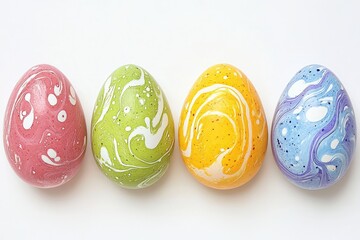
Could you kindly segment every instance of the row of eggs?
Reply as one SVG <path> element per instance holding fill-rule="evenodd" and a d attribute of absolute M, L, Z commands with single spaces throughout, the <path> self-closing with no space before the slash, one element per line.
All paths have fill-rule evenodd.
<path fill-rule="evenodd" d="M 209 68 L 200 76 L 191 89 L 184 103 L 180 118 L 178 136 L 180 151 L 185 164 L 189 171 L 198 181 L 207 186 L 218 189 L 229 189 L 238 187 L 246 183 L 255 176 L 262 164 L 267 147 L 268 132 L 267 123 L 261 101 L 254 87 L 245 74 L 235 67 L 227 64 L 220 64 Z M 356 125 L 353 108 L 349 97 L 341 83 L 329 69 L 319 65 L 311 65 L 303 68 L 295 75 L 285 88 L 279 100 L 272 123 L 271 145 L 277 165 L 290 182 L 304 189 L 321 189 L 332 185 L 340 180 L 345 174 L 348 168 L 354 151 L 356 136 Z M 115 70 L 105 82 L 98 95 L 92 117 L 91 126 L 91 137 L 92 151 L 97 164 L 106 176 L 126 188 L 143 188 L 151 185 L 161 178 L 168 166 L 175 142 L 174 123 L 168 102 L 159 85 L 147 71 L 137 65 L 126 65 Z M 85 119 L 81 104 L 72 85 L 62 72 L 50 65 L 37 65 L 26 72 L 14 88 L 7 105 L 4 126 L 4 147 L 9 162 L 16 173 L 26 182 L 37 187 L 47 188 L 59 186 L 73 178 L 78 171 L 86 149 L 87 136 Z"/>

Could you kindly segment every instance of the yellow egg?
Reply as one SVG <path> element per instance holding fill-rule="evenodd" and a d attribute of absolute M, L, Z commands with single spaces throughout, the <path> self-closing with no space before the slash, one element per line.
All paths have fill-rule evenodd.
<path fill-rule="evenodd" d="M 191 89 L 186 99 L 181 113 L 179 127 L 179 144 L 184 162 L 190 172 L 195 178 L 206 186 L 218 189 L 230 189 L 243 185 L 255 176 L 262 164 L 267 147 L 268 132 L 266 119 L 260 98 L 250 80 L 236 67 L 226 64 L 219 64 L 209 68 L 200 76 Z"/>

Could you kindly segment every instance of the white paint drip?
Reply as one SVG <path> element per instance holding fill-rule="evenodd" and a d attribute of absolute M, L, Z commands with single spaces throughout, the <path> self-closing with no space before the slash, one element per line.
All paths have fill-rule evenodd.
<path fill-rule="evenodd" d="M 55 106 L 57 103 L 57 99 L 55 95 L 53 94 L 49 94 L 48 97 L 48 101 L 51 106 Z"/>
<path fill-rule="evenodd" d="M 25 96 L 25 101 L 26 101 L 30 104 L 31 108 L 31 110 L 28 116 L 26 116 L 23 120 L 23 128 L 27 130 L 30 129 L 33 124 L 34 120 L 34 109 L 30 101 L 31 99 L 31 94 L 29 93 L 28 92 Z"/>
<path fill-rule="evenodd" d="M 207 104 L 209 102 L 215 99 L 220 95 L 222 91 L 226 91 L 235 97 L 239 103 L 238 105 L 241 111 L 247 118 L 248 125 L 247 130 L 249 137 L 247 140 L 239 141 L 243 143 L 241 147 L 245 152 L 244 159 L 242 166 L 235 174 L 231 175 L 224 174 L 222 170 L 222 158 L 227 154 L 223 154 L 228 151 L 225 151 L 218 155 L 218 156 L 212 165 L 205 169 L 198 169 L 193 166 L 193 170 L 199 175 L 205 179 L 211 180 L 223 178 L 228 178 L 232 177 L 236 175 L 239 177 L 242 175 L 246 167 L 249 158 L 251 153 L 252 139 L 252 128 L 250 116 L 250 109 L 245 99 L 241 93 L 237 89 L 227 85 L 221 84 L 216 84 L 209 86 L 202 89 L 197 92 L 189 104 L 189 108 L 183 124 L 183 134 L 185 138 L 187 133 L 190 129 L 190 135 L 188 138 L 188 143 L 186 149 L 182 151 L 183 155 L 187 157 L 191 156 L 191 147 L 192 141 L 194 134 L 194 127 L 195 121 L 193 121 L 192 125 L 193 126 L 189 127 L 189 122 L 191 111 L 189 111 L 193 106 L 197 100 L 202 94 L 210 92 L 215 92 L 209 96 L 197 110 L 193 119 L 197 119 L 201 111 Z M 232 120 L 231 121 L 235 130 L 236 126 L 234 122 L 231 117 L 221 112 L 216 112 L 217 116 L 218 114 Z M 210 114 L 214 114 L 214 111 L 208 111 L 207 113 L 203 114 L 200 118 Z M 244 149 L 246 141 L 249 141 L 247 149 Z M 237 133 L 238 131 L 234 130 L 234 133 L 237 138 L 239 137 Z M 216 174 L 212 171 L 217 167 L 218 171 Z M 234 146 L 228 149 L 231 151 Z M 244 111 L 243 106 L 246 106 Z M 215 175 L 209 175 L 209 173 L 213 174 Z"/>
<path fill-rule="evenodd" d="M 16 95 L 15 99 L 18 99 L 23 90 L 24 90 L 29 83 L 30 82 L 38 76 L 38 74 L 45 72 L 48 73 L 53 73 L 53 71 L 49 70 L 42 70 L 42 71 L 31 74 L 28 78 L 24 80 L 24 81 L 20 87 Z M 10 117 L 9 121 L 11 124 L 12 120 L 13 113 L 15 109 L 15 105 L 14 103 L 10 112 Z M 12 126 L 9 123 L 7 131 L 7 135 L 9 134 Z M 39 66 L 35 66 L 32 70 L 35 70 L 39 68 Z M 31 115 L 30 113 L 29 115 Z M 8 141 L 7 142 L 8 144 Z"/>
<path fill-rule="evenodd" d="M 326 165 L 326 168 L 330 171 L 335 171 L 336 170 L 336 166 L 332 165 Z"/>
<path fill-rule="evenodd" d="M 327 163 L 331 161 L 333 159 L 333 155 L 324 154 L 321 158 L 321 162 Z"/>
<path fill-rule="evenodd" d="M 26 111 L 22 111 L 20 115 L 19 114 L 20 120 L 23 120 L 24 116 L 26 116 Z"/>
<path fill-rule="evenodd" d="M 325 97 L 318 100 L 322 103 L 332 102 L 333 101 L 333 97 Z"/>
<path fill-rule="evenodd" d="M 237 128 L 237 127 L 234 121 L 231 117 L 227 115 L 222 112 L 216 111 L 209 111 L 200 117 L 198 121 L 199 121 L 204 117 L 212 115 L 216 115 L 227 118 L 228 120 L 231 124 L 233 128 L 233 133 L 236 137 L 237 138 L 234 144 L 226 150 L 222 148 L 220 151 L 219 155 L 217 156 L 215 161 L 208 167 L 204 169 L 198 169 L 192 166 L 193 171 L 204 179 L 206 179 L 210 181 L 219 181 L 223 179 L 231 177 L 236 175 L 237 173 L 230 175 L 224 174 L 223 172 L 223 168 L 222 163 L 224 156 L 233 150 L 236 145 L 237 139 L 238 139 L 238 135 L 236 134 Z M 243 142 L 242 148 L 244 148 L 244 144 Z"/>
<path fill-rule="evenodd" d="M 152 121 L 152 125 L 153 127 L 157 126 L 160 121 L 161 117 L 163 114 L 164 108 L 163 97 L 161 91 L 160 94 L 157 94 L 158 100 L 158 105 L 157 112 L 155 116 Z"/>
<path fill-rule="evenodd" d="M 227 150 L 219 154 L 216 158 L 212 165 L 203 170 L 198 169 L 194 167 L 192 168 L 196 173 L 198 175 L 205 179 L 217 182 L 222 181 L 220 180 L 225 179 L 230 176 L 224 174 L 223 171 L 222 160 L 226 154 L 227 154 L 233 149 L 227 149 Z"/>
<path fill-rule="evenodd" d="M 124 109 L 124 113 L 129 113 L 130 111 L 130 107 L 126 106 Z"/>
<path fill-rule="evenodd" d="M 298 106 L 293 112 L 294 115 L 295 113 L 295 115 L 300 113 L 302 111 L 303 107 L 302 106 Z"/>
<path fill-rule="evenodd" d="M 297 81 L 289 88 L 288 92 L 288 96 L 291 98 L 297 97 L 299 95 L 309 86 L 318 84 L 321 80 L 325 74 L 327 72 L 325 71 L 324 71 L 321 77 L 312 82 L 308 82 L 308 84 L 305 80 L 301 79 Z"/>
<path fill-rule="evenodd" d="M 76 94 L 74 89 L 71 85 L 70 87 L 70 91 L 69 100 L 72 105 L 75 105 L 76 103 Z"/>
<path fill-rule="evenodd" d="M 101 161 L 99 162 L 104 163 L 105 163 L 110 166 L 112 165 L 112 163 L 110 159 L 109 154 L 106 148 L 107 147 L 102 146 L 100 150 Z"/>
<path fill-rule="evenodd" d="M 27 93 L 24 98 L 27 102 L 29 102 L 31 98 L 31 94 L 29 93 Z"/>
<path fill-rule="evenodd" d="M 138 135 L 140 135 L 144 136 L 145 144 L 146 148 L 150 149 L 154 149 L 160 142 L 162 138 L 163 134 L 165 130 L 168 125 L 168 117 L 166 113 L 164 113 L 162 118 L 161 125 L 157 132 L 153 134 L 151 130 L 150 123 L 150 119 L 146 116 L 145 121 L 146 127 L 142 126 L 135 128 L 133 132 L 129 135 L 128 140 L 129 145 L 131 140 L 131 139 Z"/>
<path fill-rule="evenodd" d="M 333 139 L 330 145 L 332 149 L 334 149 L 338 146 L 339 142 L 339 140 L 338 139 L 334 139 L 334 141 Z"/>
<path fill-rule="evenodd" d="M 143 135 L 145 140 L 145 145 L 150 149 L 155 148 L 159 143 L 165 130 L 168 125 L 168 118 L 167 114 L 163 114 L 162 113 L 164 109 L 162 99 L 161 97 L 160 103 L 158 103 L 160 114 L 160 119 L 162 114 L 163 115 L 161 125 L 156 133 L 152 134 L 153 130 L 151 129 L 150 122 L 150 118 L 146 118 L 145 121 L 146 127 L 141 126 L 133 130 L 130 135 L 128 139 L 124 139 L 125 143 L 127 144 L 131 154 L 137 159 L 141 162 L 147 164 L 151 165 L 161 161 L 163 157 L 167 155 L 172 148 L 174 141 L 171 142 L 171 147 L 158 160 L 149 162 L 139 158 L 133 153 L 131 148 L 129 144 L 132 138 L 137 135 Z M 129 171 L 135 169 L 144 168 L 148 168 L 151 166 L 137 166 L 125 164 L 121 159 L 119 155 L 118 149 L 118 145 L 116 140 L 114 137 L 113 141 L 114 147 L 114 152 L 118 161 L 126 169 L 118 169 L 107 164 L 105 164 L 115 172 L 124 172 Z M 144 76 L 146 73 L 140 67 L 141 74 L 140 78 L 137 80 L 134 79 L 125 85 L 120 95 L 120 102 L 126 90 L 131 87 L 140 86 L 145 84 Z M 108 110 L 108 106 L 106 106 L 106 102 L 103 100 L 105 102 L 103 112 L 97 123 L 101 121 Z M 100 163 L 105 163 L 107 160 L 110 161 L 110 159 L 106 157 L 105 153 L 102 153 L 103 157 L 106 161 L 98 159 Z M 125 107 L 123 111 L 127 113 L 130 112 L 130 107 Z M 110 84 L 104 86 L 104 93 L 108 93 L 109 89 L 107 91 L 106 89 Z M 142 105 L 145 103 L 145 99 L 138 99 Z M 125 130 L 131 131 L 131 127 L 129 125 Z M 153 123 L 160 120 L 154 119 Z M 141 97 L 137 93 L 136 97 Z M 113 92 L 112 90 L 111 95 L 112 99 Z M 151 91 L 150 87 L 148 90 Z M 139 141 L 139 139 L 136 140 Z"/>
<path fill-rule="evenodd" d="M 58 113 L 57 118 L 59 122 L 65 122 L 67 118 L 67 114 L 65 110 L 62 110 Z"/>
<path fill-rule="evenodd" d="M 306 115 L 307 120 L 311 122 L 317 122 L 323 119 L 326 115 L 328 111 L 327 107 L 321 106 L 314 106 L 316 107 L 312 107 L 307 110 Z"/>
<path fill-rule="evenodd" d="M 47 155 L 41 155 L 41 159 L 46 163 L 53 166 L 59 166 L 63 165 L 61 164 L 56 163 L 59 162 L 61 160 L 60 156 L 57 156 L 57 154 L 55 150 L 51 148 L 50 147 L 47 151 Z"/>
<path fill-rule="evenodd" d="M 237 99 L 239 103 L 243 103 L 245 107 L 245 115 L 248 121 L 248 128 L 249 138 L 252 142 L 252 128 L 250 116 L 250 110 L 248 105 L 245 99 L 242 95 L 237 89 L 227 85 L 221 84 L 215 84 L 210 86 L 209 86 L 202 89 L 197 92 L 190 103 L 187 103 L 188 107 L 188 111 L 183 124 L 183 136 L 186 137 L 186 134 L 189 128 L 189 122 L 191 111 L 189 111 L 193 106 L 198 98 L 203 94 L 214 91 L 208 98 L 204 100 L 203 104 L 200 106 L 195 114 L 194 119 L 196 119 L 204 107 L 211 101 L 217 98 L 222 91 L 227 91 Z M 183 155 L 187 157 L 191 156 L 191 144 L 194 134 L 194 126 L 190 126 L 190 134 L 187 146 L 185 150 L 182 150 Z M 246 153 L 244 163 L 241 169 L 244 169 L 247 163 L 250 154 L 251 148 L 251 142 L 250 142 Z M 242 112 L 243 112 L 242 106 L 243 105 L 239 104 Z M 246 141 L 242 141 L 244 145 Z M 195 124 L 193 120 L 193 125 Z"/>
<path fill-rule="evenodd" d="M 47 153 L 49 157 L 54 158 L 58 155 L 57 154 L 55 150 L 50 148 L 50 149 L 47 150 Z"/>
<path fill-rule="evenodd" d="M 15 159 L 14 158 L 15 162 L 15 165 L 21 165 L 21 158 L 19 157 L 20 156 L 15 153 L 14 155 Z"/>
<path fill-rule="evenodd" d="M 62 84 L 63 83 L 59 82 L 59 86 L 56 86 L 55 84 L 54 88 L 54 92 L 56 96 L 59 96 L 61 94 L 62 90 Z"/>
<path fill-rule="evenodd" d="M 121 165 L 127 168 L 123 170 L 121 170 L 112 168 L 114 171 L 119 172 L 124 172 L 129 171 L 135 169 L 140 169 L 138 168 L 144 169 L 149 167 L 139 166 L 138 166 L 126 164 L 122 161 L 119 155 L 118 146 L 116 139 L 114 137 L 113 142 L 114 150 L 116 158 Z"/>
<path fill-rule="evenodd" d="M 112 76 L 110 76 L 106 81 L 103 88 L 104 88 L 103 93 L 103 98 L 102 100 L 103 104 L 103 108 L 101 114 L 99 118 L 94 125 L 93 130 L 97 124 L 98 123 L 103 120 L 103 119 L 105 115 L 108 111 L 110 106 L 110 103 L 114 93 L 114 87 L 110 88 L 111 82 L 112 82 L 111 80 Z"/>
<path fill-rule="evenodd" d="M 333 84 L 330 84 L 328 88 L 325 93 L 329 92 L 333 87 Z"/>
<path fill-rule="evenodd" d="M 202 132 L 203 125 L 201 122 L 199 126 L 198 125 L 197 133 L 198 131 L 196 138 L 198 141 Z"/>
<path fill-rule="evenodd" d="M 140 67 L 139 69 L 141 73 L 141 75 L 139 79 L 137 80 L 133 80 L 127 83 L 124 87 L 120 95 L 120 98 L 121 100 L 124 93 L 128 88 L 136 86 L 140 86 L 145 84 L 144 73 L 142 69 Z"/>

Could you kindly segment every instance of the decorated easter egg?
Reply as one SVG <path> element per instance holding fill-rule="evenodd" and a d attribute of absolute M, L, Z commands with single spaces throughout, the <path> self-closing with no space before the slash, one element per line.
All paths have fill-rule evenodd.
<path fill-rule="evenodd" d="M 133 65 L 127 65 L 121 67 L 114 71 L 104 84 L 99 93 L 93 113 L 91 129 L 93 154 L 99 167 L 107 177 L 124 187 L 133 189 L 144 188 L 151 185 L 161 178 L 167 169 L 174 145 L 174 125 L 172 115 L 166 98 L 160 87 L 151 75 L 145 70 L 140 67 Z"/>
<path fill-rule="evenodd" d="M 267 124 L 261 101 L 254 87 L 246 75 L 233 66 L 226 64 L 220 64 L 209 68 L 200 76 L 191 89 L 186 99 L 181 113 L 178 133 L 180 148 L 184 162 L 191 174 L 199 181 L 207 186 L 218 189 L 231 189 L 244 184 L 256 175 L 262 164 L 267 147 Z"/>
<path fill-rule="evenodd" d="M 339 181 L 344 176 L 348 169 L 355 146 L 356 134 L 356 125 L 353 108 L 349 97 L 343 86 L 336 76 L 328 69 L 319 65 L 309 65 L 300 70 L 287 85 L 282 94 L 278 103 L 273 120 L 271 141 L 273 152 L 277 165 L 289 181 L 302 188 L 307 189 L 320 189 L 328 187 Z"/>
<path fill-rule="evenodd" d="M 86 126 L 83 111 L 79 100 L 74 89 L 64 74 L 54 67 L 49 65 L 36 65 L 26 72 L 17 84 L 12 92 L 6 109 L 4 127 L 4 145 L 6 154 L 10 164 L 19 177 L 28 183 L 36 187 L 47 188 L 59 186 L 73 178 L 78 171 L 84 155 L 86 147 Z"/>

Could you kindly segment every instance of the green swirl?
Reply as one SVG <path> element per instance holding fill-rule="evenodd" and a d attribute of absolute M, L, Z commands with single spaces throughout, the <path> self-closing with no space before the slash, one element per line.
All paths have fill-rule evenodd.
<path fill-rule="evenodd" d="M 104 174 L 114 181 L 126 188 L 143 188 L 149 186 L 157 181 L 166 172 L 174 146 L 174 124 L 171 112 L 167 101 L 160 87 L 149 73 L 140 67 L 133 65 L 127 65 L 119 68 L 108 78 L 99 93 L 93 113 L 91 128 L 92 151 L 98 165 Z"/>

